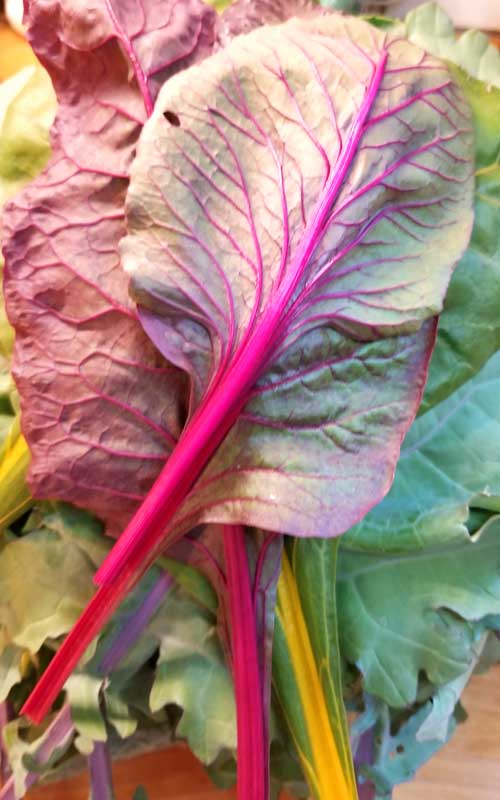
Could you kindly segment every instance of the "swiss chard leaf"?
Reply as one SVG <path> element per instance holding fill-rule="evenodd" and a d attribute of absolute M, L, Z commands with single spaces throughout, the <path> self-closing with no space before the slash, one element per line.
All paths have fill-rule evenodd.
<path fill-rule="evenodd" d="M 215 37 L 215 12 L 200 1 L 151 0 L 138 4 L 98 1 L 83 3 L 30 0 L 27 10 L 28 35 L 38 56 L 50 73 L 60 105 L 52 138 L 52 159 L 44 174 L 19 196 L 6 215 L 6 301 L 9 317 L 17 329 L 14 371 L 21 397 L 24 430 L 33 455 L 29 481 L 35 495 L 58 497 L 90 508 L 115 525 L 125 522 L 147 491 L 179 433 L 183 412 L 183 379 L 163 361 L 142 332 L 127 293 L 127 281 L 120 268 L 117 244 L 124 232 L 123 207 L 130 163 L 139 132 L 160 85 L 173 73 L 209 53 Z"/>
<path fill-rule="evenodd" d="M 477 631 L 473 623 L 500 611 L 500 520 L 495 516 L 471 539 L 467 532 L 456 535 L 453 541 L 436 533 L 426 548 L 400 553 L 381 553 L 383 540 L 379 550 L 361 552 L 351 549 L 343 541 L 340 553 L 338 575 L 338 593 L 341 645 L 344 656 L 361 669 L 367 691 L 380 697 L 392 707 L 401 707 L 415 702 L 419 672 L 424 672 L 436 686 L 456 679 L 466 671 L 473 658 Z"/>
<path fill-rule="evenodd" d="M 500 113 L 500 53 L 485 35 L 477 31 L 467 31 L 458 38 L 451 21 L 440 7 L 433 3 L 428 3 L 410 12 L 402 26 L 395 23 L 414 43 L 458 66 L 453 72 L 472 108 L 475 133 L 475 190 L 474 225 L 470 244 L 453 276 L 440 319 L 437 340 L 430 366 L 426 389 L 420 410 L 421 414 L 450 394 L 465 381 L 477 373 L 488 359 L 500 347 L 500 327 L 498 309 L 500 302 L 500 231 L 496 222 L 500 200 L 500 134 L 497 121 Z"/>
<path fill-rule="evenodd" d="M 496 86 L 500 89 L 500 53 L 495 45 L 486 34 L 476 30 L 468 30 L 458 38 L 452 21 L 446 13 L 437 3 L 429 2 L 418 7 L 409 13 L 404 22 L 404 33 L 411 41 L 442 59 L 456 64 L 468 74 L 484 82 L 489 86 Z"/>
<path fill-rule="evenodd" d="M 164 86 L 150 121 L 143 130 L 133 170 L 128 205 L 129 234 L 120 246 L 144 327 L 164 355 L 191 375 L 191 409 L 197 424 L 188 432 L 199 439 L 198 473 L 206 460 L 209 434 L 215 447 L 245 405 L 245 410 L 215 456 L 177 521 L 184 529 L 201 518 L 240 522 L 301 535 L 341 533 L 387 491 L 401 439 L 418 404 L 431 336 L 429 328 L 410 338 L 426 318 L 438 311 L 451 267 L 465 246 L 471 222 L 470 136 L 468 114 L 458 89 L 444 67 L 398 38 L 392 41 L 363 22 L 333 16 L 259 30 L 204 63 L 203 70 L 180 73 Z M 213 430 L 203 418 L 214 417 Z"/>
<path fill-rule="evenodd" d="M 128 213 L 129 234 L 121 247 L 145 328 L 161 352 L 191 377 L 190 419 L 171 458 L 95 579 L 100 587 L 24 710 L 41 714 L 89 641 L 167 542 L 201 519 L 211 518 L 304 535 L 335 536 L 359 518 L 388 490 L 401 441 L 418 406 L 433 338 L 433 324 L 425 321 L 439 310 L 454 263 L 466 245 L 471 223 L 470 121 L 467 106 L 445 67 L 406 42 L 375 31 L 367 23 L 332 16 L 265 28 L 235 42 L 225 52 L 168 80 L 144 129 L 133 170 Z M 217 475 L 217 488 L 201 475 L 201 490 L 184 499 L 217 449 L 208 469 Z"/>

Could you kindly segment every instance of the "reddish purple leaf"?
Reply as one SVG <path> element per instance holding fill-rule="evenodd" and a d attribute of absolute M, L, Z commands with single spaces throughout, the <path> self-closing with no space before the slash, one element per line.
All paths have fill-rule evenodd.
<path fill-rule="evenodd" d="M 221 15 L 218 32 L 218 38 L 222 45 L 228 44 L 232 38 L 243 33 L 247 33 L 264 24 L 274 24 L 282 22 L 294 16 L 302 16 L 314 13 L 324 13 L 313 0 L 234 0 L 224 11 Z"/>
<path fill-rule="evenodd" d="M 128 282 L 120 267 L 117 245 L 124 232 L 124 200 L 128 182 L 128 170 L 141 127 L 163 81 L 176 71 L 205 56 L 211 50 L 215 33 L 215 13 L 199 0 L 145 0 L 141 3 L 106 0 L 31 0 L 27 13 L 28 33 L 34 49 L 52 77 L 60 106 L 52 136 L 53 156 L 46 171 L 17 198 L 5 215 L 6 305 L 16 332 L 14 372 L 21 396 L 23 428 L 32 452 L 30 483 L 35 496 L 61 498 L 89 508 L 115 526 L 122 526 L 147 492 L 179 434 L 184 418 L 184 378 L 164 361 L 142 331 L 128 295 Z"/>

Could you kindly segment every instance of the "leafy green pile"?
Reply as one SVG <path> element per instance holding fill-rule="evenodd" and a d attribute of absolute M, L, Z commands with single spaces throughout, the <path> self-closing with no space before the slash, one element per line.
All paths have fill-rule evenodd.
<path fill-rule="evenodd" d="M 476 665 L 498 658 L 492 633 L 500 626 L 500 493 L 500 315 L 500 56 L 481 34 L 468 32 L 457 42 L 448 18 L 432 4 L 413 12 L 403 24 L 373 19 L 373 25 L 401 25 L 410 40 L 458 66 L 452 69 L 474 112 L 476 161 L 475 219 L 471 243 L 454 274 L 439 323 L 438 336 L 420 413 L 405 440 L 392 489 L 384 500 L 342 538 L 338 551 L 337 598 L 333 598 L 328 545 L 307 541 L 287 545 L 292 564 L 296 550 L 303 550 L 309 574 L 296 573 L 299 588 L 314 584 L 314 604 L 337 618 L 343 667 L 342 681 L 345 703 L 357 715 L 351 731 L 358 775 L 372 783 L 377 799 L 390 798 L 394 785 L 411 778 L 417 768 L 447 741 L 464 715 L 459 696 Z M 92 595 L 93 575 L 110 548 L 100 523 L 89 514 L 60 503 L 37 502 L 27 516 L 29 497 L 24 481 L 27 462 L 9 370 L 11 332 L 3 318 L 0 515 L 5 528 L 0 545 L 0 701 L 7 701 L 12 720 L 4 726 L 3 737 L 14 779 L 13 797 L 20 797 L 39 774 L 60 774 L 92 752 L 95 742 L 108 741 L 116 754 L 183 738 L 221 787 L 232 784 L 235 772 L 236 726 L 232 683 L 224 655 L 227 646 L 222 607 L 206 576 L 182 559 L 167 564 L 177 583 L 169 586 L 145 630 L 116 669 L 108 674 L 102 666 L 119 630 L 137 613 L 152 587 L 164 576 L 162 564 L 149 572 L 90 651 L 68 684 L 64 702 L 73 710 L 69 725 L 62 697 L 48 726 L 37 728 L 15 717 L 35 682 Z M 40 170 L 48 155 L 47 132 L 55 103 L 44 71 L 31 69 L 1 87 L 2 121 L 0 152 L 2 202 Z M 308 796 L 297 758 L 282 716 L 282 702 L 273 704 L 271 760 L 273 793 L 285 786 L 298 797 Z M 315 658 L 322 659 L 331 655 L 305 604 Z M 279 679 L 283 641 L 276 639 L 275 672 L 278 699 L 283 686 Z M 51 725 L 63 725 L 56 742 Z M 326 549 L 315 563 L 315 548 Z"/>

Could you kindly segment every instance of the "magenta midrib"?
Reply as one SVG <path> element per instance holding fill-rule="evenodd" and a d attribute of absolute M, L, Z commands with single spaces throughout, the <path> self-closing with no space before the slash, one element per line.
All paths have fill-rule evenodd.
<path fill-rule="evenodd" d="M 226 525 L 223 529 L 225 562 L 230 610 L 233 670 L 237 713 L 237 783 L 239 800 L 266 800 L 267 792 L 266 782 L 268 770 L 266 739 L 264 730 L 263 689 L 259 666 L 257 628 L 245 541 L 244 529 L 240 526 Z"/>
<path fill-rule="evenodd" d="M 312 216 L 312 220 L 272 302 L 256 323 L 254 331 L 236 353 L 230 366 L 217 385 L 201 404 L 182 434 L 176 447 L 149 493 L 95 576 L 95 581 L 100 588 L 57 653 L 22 711 L 39 721 L 50 707 L 68 676 L 89 644 L 122 600 L 169 542 L 168 526 L 211 457 L 237 420 L 248 399 L 251 390 L 262 373 L 276 347 L 287 309 L 298 287 L 306 265 L 322 238 L 330 211 L 351 165 L 381 82 L 387 60 L 387 52 L 383 50 L 348 138 L 347 144 Z M 169 540 L 179 537 L 174 528 Z"/>
<path fill-rule="evenodd" d="M 154 106 L 148 84 L 147 76 L 141 66 L 130 37 L 127 35 L 114 11 L 111 0 L 105 0 L 107 10 L 117 34 L 117 38 L 121 41 L 130 60 L 142 95 L 147 116 L 151 116 Z"/>
<path fill-rule="evenodd" d="M 169 521 L 177 510 L 172 501 L 183 493 L 179 506 L 211 456 L 232 427 L 248 399 L 248 394 L 266 366 L 275 346 L 280 330 L 280 323 L 304 273 L 304 269 L 324 234 L 325 223 L 353 160 L 384 74 L 388 51 L 383 50 L 373 73 L 371 81 L 350 132 L 347 144 L 312 216 L 312 220 L 272 302 L 257 324 L 253 333 L 237 351 L 226 373 L 201 404 L 183 433 L 176 448 L 147 498 L 98 571 L 95 580 L 100 585 L 114 579 L 128 563 L 134 572 L 138 568 L 141 558 L 152 559 Z M 172 486 L 172 478 L 176 473 L 178 482 Z"/>

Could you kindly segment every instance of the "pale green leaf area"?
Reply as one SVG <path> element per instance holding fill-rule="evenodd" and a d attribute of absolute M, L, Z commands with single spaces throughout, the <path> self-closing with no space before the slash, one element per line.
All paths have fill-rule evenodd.
<path fill-rule="evenodd" d="M 435 3 L 426 3 L 408 14 L 405 21 L 406 36 L 414 43 L 430 52 L 438 58 L 455 63 L 463 69 L 470 75 L 490 85 L 500 87 L 500 54 L 498 50 L 486 34 L 473 30 L 469 30 L 457 38 L 452 21 L 444 11 Z"/>
<path fill-rule="evenodd" d="M 474 648 L 479 629 L 473 623 L 500 611 L 500 517 L 493 517 L 472 539 L 467 534 L 457 535 L 454 541 L 444 538 L 421 550 L 413 550 L 400 554 L 377 551 L 361 553 L 344 546 L 339 554 L 338 593 L 341 649 L 347 660 L 358 665 L 364 676 L 364 684 L 367 691 L 383 699 L 392 707 L 402 707 L 416 701 L 419 672 L 424 672 L 432 683 L 438 686 L 454 680 L 468 670 L 474 658 Z"/>
<path fill-rule="evenodd" d="M 483 633 L 478 641 L 474 643 L 472 658 L 466 671 L 453 680 L 439 687 L 437 691 L 432 698 L 432 709 L 416 733 L 417 742 L 433 741 L 437 740 L 443 743 L 447 741 L 450 720 L 465 688 L 482 655 L 489 633 Z"/>
<path fill-rule="evenodd" d="M 165 613 L 156 617 L 151 626 L 151 630 L 160 642 L 160 653 L 150 697 L 150 705 L 153 712 L 169 704 L 175 704 L 183 710 L 176 732 L 179 737 L 186 738 L 192 750 L 203 763 L 211 763 L 223 748 L 233 750 L 236 746 L 236 723 L 234 695 L 231 677 L 226 667 L 217 634 L 215 618 L 190 600 L 179 596 L 174 616 L 165 606 Z"/>
<path fill-rule="evenodd" d="M 20 538 L 8 541 L 3 548 L 0 561 L 0 624 L 7 640 L 34 653 L 38 651 L 46 640 L 62 635 L 70 629 L 93 593 L 92 576 L 109 548 L 107 542 L 97 532 L 101 527 L 88 513 L 63 507 L 45 518 L 44 525 Z"/>
<path fill-rule="evenodd" d="M 28 66 L 0 85 L 0 207 L 45 167 L 50 151 L 48 132 L 53 121 L 56 109 L 56 99 L 51 82 L 45 70 L 39 66 Z"/>
<path fill-rule="evenodd" d="M 99 741 L 103 742 L 107 740 L 106 724 L 100 710 L 100 696 L 102 685 L 102 679 L 90 674 L 74 673 L 68 680 L 65 687 L 68 700 L 71 706 L 71 715 L 76 731 L 86 739 L 93 741 Z"/>

